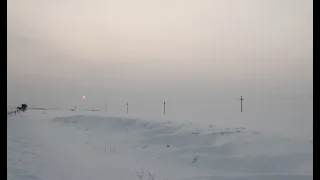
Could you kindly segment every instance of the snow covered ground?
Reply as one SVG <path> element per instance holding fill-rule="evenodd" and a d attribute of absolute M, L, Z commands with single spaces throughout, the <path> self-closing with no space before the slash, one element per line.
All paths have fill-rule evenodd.
<path fill-rule="evenodd" d="M 30 111 L 14 116 L 8 116 L 7 123 L 7 167 L 8 179 L 49 180 L 63 179 L 68 180 L 98 180 L 102 179 L 119 180 L 147 180 L 151 179 L 160 180 L 260 180 L 306 180 L 313 179 L 313 144 L 312 139 L 282 135 L 243 126 L 226 126 L 192 122 L 181 120 L 173 120 L 169 118 L 160 118 L 156 119 L 119 116 L 110 117 L 101 112 L 38 111 Z"/>

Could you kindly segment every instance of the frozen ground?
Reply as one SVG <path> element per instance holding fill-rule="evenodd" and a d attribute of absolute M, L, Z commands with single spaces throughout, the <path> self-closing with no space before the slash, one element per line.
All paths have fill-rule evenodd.
<path fill-rule="evenodd" d="M 313 179 L 313 154 L 312 139 L 281 135 L 242 126 L 218 126 L 212 122 L 212 124 L 198 123 L 180 120 L 140 118 L 120 116 L 109 117 L 105 114 L 98 112 L 87 112 L 83 113 L 63 111 L 30 111 L 14 116 L 8 116 L 7 123 L 7 179 L 26 180 L 99 180 L 103 179 L 118 180 L 150 179 L 161 180 L 255 180 L 308 180 Z"/>

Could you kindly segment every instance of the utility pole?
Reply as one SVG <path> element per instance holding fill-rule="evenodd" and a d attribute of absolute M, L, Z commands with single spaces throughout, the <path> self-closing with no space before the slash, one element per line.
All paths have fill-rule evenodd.
<path fill-rule="evenodd" d="M 241 112 L 243 112 L 243 100 L 244 100 L 242 96 L 241 95 L 240 101 L 241 99 Z"/>
<path fill-rule="evenodd" d="M 164 101 L 164 114 L 166 114 L 166 101 Z"/>
<path fill-rule="evenodd" d="M 127 105 L 127 115 L 128 113 L 128 101 L 126 105 Z"/>

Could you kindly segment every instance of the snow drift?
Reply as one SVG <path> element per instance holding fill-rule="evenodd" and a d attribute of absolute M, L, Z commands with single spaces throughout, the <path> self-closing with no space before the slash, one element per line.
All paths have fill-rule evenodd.
<path fill-rule="evenodd" d="M 243 127 L 217 127 L 213 124 L 201 125 L 190 122 L 166 120 L 143 119 L 126 117 L 109 117 L 100 113 L 84 113 L 78 114 L 74 112 L 52 111 L 43 112 L 39 111 L 31 111 L 17 116 L 8 117 L 8 179 L 113 179 L 117 180 L 136 179 L 176 180 L 181 179 L 217 180 L 246 179 L 273 179 L 277 180 L 312 179 L 313 170 L 312 155 L 312 141 L 302 140 L 270 134 L 262 133 L 256 130 Z"/>

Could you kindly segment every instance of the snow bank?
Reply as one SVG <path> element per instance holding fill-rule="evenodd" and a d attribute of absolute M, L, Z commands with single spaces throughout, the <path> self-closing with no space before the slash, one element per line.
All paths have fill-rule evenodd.
<path fill-rule="evenodd" d="M 19 116 L 9 117 L 8 124 L 8 178 L 17 179 L 22 175 L 36 176 L 30 179 L 56 179 L 58 175 L 67 179 L 140 179 L 138 175 L 144 174 L 144 179 L 148 179 L 154 172 L 156 180 L 199 179 L 203 180 L 216 179 L 226 180 L 233 179 L 302 179 L 312 179 L 313 169 L 313 161 L 312 141 L 302 140 L 265 133 L 244 127 L 218 127 L 213 124 L 197 124 L 193 122 L 175 121 L 167 119 L 147 119 L 124 117 L 109 117 L 100 113 L 84 113 L 53 111 L 48 111 L 44 113 L 30 111 Z M 21 146 L 28 147 L 24 150 Z"/>

